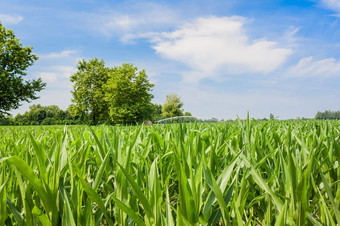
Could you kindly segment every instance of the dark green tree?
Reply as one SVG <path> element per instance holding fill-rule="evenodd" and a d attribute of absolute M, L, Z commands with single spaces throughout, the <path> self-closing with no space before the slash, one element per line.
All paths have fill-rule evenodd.
<path fill-rule="evenodd" d="M 150 93 L 154 84 L 149 83 L 145 70 L 138 71 L 138 68 L 133 66 L 132 64 L 125 63 L 121 66 L 112 68 L 109 73 L 109 78 L 106 85 L 104 86 L 105 94 L 105 100 L 107 101 L 110 113 L 110 118 L 113 123 L 128 124 L 139 122 L 150 119 L 153 111 L 153 106 L 151 102 L 153 95 Z"/>
<path fill-rule="evenodd" d="M 9 115 L 1 115 L 0 113 L 0 125 L 13 125 L 13 121 L 14 119 Z"/>
<path fill-rule="evenodd" d="M 104 86 L 108 81 L 109 69 L 105 67 L 104 61 L 96 58 L 87 61 L 83 60 L 79 61 L 77 68 L 77 72 L 71 76 L 71 80 L 74 84 L 72 93 L 73 97 L 72 101 L 75 105 L 72 105 L 72 114 L 79 115 L 82 121 L 87 121 L 91 124 L 96 124 L 107 121 L 109 118 L 109 113 L 107 101 L 104 99 L 105 95 Z"/>
<path fill-rule="evenodd" d="M 167 94 L 165 102 L 162 108 L 162 114 L 164 118 L 174 117 L 183 115 L 183 111 L 182 106 L 183 106 L 183 102 L 181 102 L 180 98 L 177 94 L 173 93 L 168 95 Z"/>
<path fill-rule="evenodd" d="M 39 58 L 34 54 L 32 52 L 32 47 L 23 47 L 18 38 L 17 39 L 12 30 L 5 28 L 0 22 L 0 114 L 5 114 L 12 109 L 17 109 L 22 101 L 30 102 L 30 101 L 38 98 L 36 93 L 42 90 L 46 85 L 40 78 L 36 80 L 24 80 L 24 78 L 27 74 L 26 69 L 34 63 Z"/>

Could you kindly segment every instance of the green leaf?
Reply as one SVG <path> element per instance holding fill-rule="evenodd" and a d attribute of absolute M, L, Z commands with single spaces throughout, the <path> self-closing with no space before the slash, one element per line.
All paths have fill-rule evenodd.
<path fill-rule="evenodd" d="M 285 203 L 280 212 L 279 215 L 276 220 L 275 225 L 276 226 L 281 226 L 286 225 L 286 221 L 285 220 L 286 216 L 287 212 L 286 214 L 287 203 Z"/>
<path fill-rule="evenodd" d="M 322 172 L 321 171 L 321 176 L 322 180 L 325 185 L 325 188 L 328 195 L 330 201 L 332 205 L 337 222 L 340 223 L 340 212 L 338 207 L 334 200 L 335 200 L 333 195 L 331 187 L 328 181 Z"/>
<path fill-rule="evenodd" d="M 52 226 L 52 223 L 51 222 L 43 211 L 36 206 L 34 206 L 34 208 L 32 210 L 32 214 L 38 218 L 42 225 L 47 226 Z"/>
<path fill-rule="evenodd" d="M 6 185 L 8 181 L 7 179 L 0 187 L 0 221 L 0 225 L 5 225 L 5 221 L 6 221 L 8 215 L 7 214 L 6 191 Z M 2 170 L 0 181 L 1 183 L 4 179 L 4 170 Z M 1 163 L 1 159 L 0 161 Z"/>
<path fill-rule="evenodd" d="M 7 198 L 7 202 L 10 209 L 13 214 L 15 221 L 20 225 L 24 225 L 24 220 L 20 213 L 12 202 L 9 198 Z"/>
<path fill-rule="evenodd" d="M 76 168 L 75 168 L 77 172 L 79 180 L 80 180 L 82 186 L 85 191 L 90 197 L 93 201 L 94 200 L 102 211 L 105 217 L 109 224 L 109 225 L 113 225 L 113 223 L 107 212 L 106 208 L 102 200 L 99 196 L 95 191 L 95 190 L 91 188 L 89 184 L 82 178 L 80 177 L 79 170 Z"/>
<path fill-rule="evenodd" d="M 227 203 L 224 201 L 222 192 L 221 191 L 212 175 L 210 170 L 208 169 L 210 168 L 205 167 L 204 169 L 206 181 L 211 188 L 216 197 L 218 202 L 221 209 L 222 214 L 224 223 L 228 223 L 230 221 L 228 216 L 229 214 L 227 207 Z"/>
<path fill-rule="evenodd" d="M 27 180 L 29 180 L 32 185 L 37 192 L 43 203 L 45 208 L 48 213 L 54 213 L 56 209 L 55 203 L 50 201 L 54 199 L 48 194 L 43 185 L 41 180 L 35 175 L 32 169 L 28 166 L 26 162 L 19 158 L 15 156 L 11 156 L 13 157 L 7 157 L 0 159 L 0 163 L 6 161 L 8 161 L 12 163 L 18 170 L 21 174 L 25 176 Z"/>
<path fill-rule="evenodd" d="M 250 173 L 255 182 L 267 193 L 270 195 L 278 210 L 281 211 L 283 204 L 279 197 L 270 189 L 268 185 L 262 177 L 258 174 L 254 168 L 247 159 L 247 157 L 242 154 L 241 153 L 241 157 L 246 164 L 246 165 L 250 167 Z"/>
<path fill-rule="evenodd" d="M 147 199 L 136 182 L 134 180 L 130 174 L 117 162 L 117 163 L 121 170 L 124 174 L 128 180 L 132 187 L 134 193 L 140 201 L 143 206 L 145 211 L 149 218 L 154 220 L 154 218 L 153 214 L 152 209 Z"/>
<path fill-rule="evenodd" d="M 63 186 L 61 186 L 61 195 L 64 202 L 63 210 L 62 223 L 63 226 L 74 226 L 76 225 L 74 220 L 72 210 L 70 205 L 69 198 Z"/>
<path fill-rule="evenodd" d="M 105 156 L 105 157 L 102 162 L 96 175 L 95 181 L 94 182 L 92 186 L 93 189 L 96 190 L 98 189 L 100 182 L 102 179 L 104 171 L 109 159 L 109 156 L 110 152 L 106 152 L 108 153 Z"/>
<path fill-rule="evenodd" d="M 113 196 L 112 197 L 113 200 L 119 208 L 124 211 L 127 215 L 131 217 L 137 225 L 141 226 L 145 226 L 145 224 L 141 218 L 130 208 L 123 203 L 119 200 Z"/>

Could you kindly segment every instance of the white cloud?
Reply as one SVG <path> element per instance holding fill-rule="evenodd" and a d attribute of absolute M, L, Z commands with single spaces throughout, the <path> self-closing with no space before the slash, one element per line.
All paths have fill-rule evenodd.
<path fill-rule="evenodd" d="M 222 71 L 232 74 L 249 73 L 260 73 L 265 74 L 273 71 L 279 67 L 292 52 L 290 48 L 280 48 L 276 42 L 263 39 L 257 40 L 250 40 L 244 30 L 243 25 L 246 21 L 241 17 L 211 17 L 207 18 L 197 18 L 194 22 L 185 24 L 179 29 L 175 31 L 166 33 L 160 33 L 157 38 L 153 33 L 152 40 L 154 43 L 153 47 L 157 53 L 166 58 L 181 62 L 190 67 L 190 71 L 184 74 L 184 80 L 191 81 L 197 81 L 203 78 L 217 77 L 215 75 Z"/>
<path fill-rule="evenodd" d="M 89 29 L 94 30 L 104 35 L 109 37 L 114 36 L 118 36 L 122 38 L 121 41 L 126 42 L 130 41 L 129 37 L 139 33 L 148 32 L 153 30 L 171 26 L 175 24 L 179 23 L 180 19 L 176 11 L 168 7 L 160 5 L 161 4 L 142 2 L 144 3 L 136 3 L 132 4 L 127 8 L 121 7 L 119 11 L 114 9 L 106 10 L 92 14 L 85 14 L 86 18 L 82 14 L 81 16 L 87 24 L 86 28 Z"/>
<path fill-rule="evenodd" d="M 301 41 L 301 38 L 296 34 L 300 31 L 300 27 L 290 26 L 287 31 L 286 31 L 281 35 L 280 42 L 286 44 L 284 45 L 291 47 L 289 48 L 293 48 L 298 47 L 298 42 Z"/>
<path fill-rule="evenodd" d="M 69 79 L 72 74 L 76 72 L 77 68 L 77 63 L 80 59 L 78 53 L 81 51 L 73 50 L 65 50 L 58 52 L 53 52 L 45 54 L 39 54 L 40 59 L 36 62 L 33 74 L 35 74 L 39 77 L 45 82 L 46 82 L 48 87 L 57 88 L 70 88 L 71 86 Z"/>
<path fill-rule="evenodd" d="M 43 81 L 48 82 L 56 82 L 60 80 L 62 81 L 66 79 L 64 78 L 69 78 L 72 74 L 76 72 L 77 68 L 75 66 L 59 65 L 61 66 L 57 66 L 49 67 L 45 68 L 44 71 L 38 74 L 38 77 L 42 78 Z M 61 86 L 64 86 L 64 84 L 61 84 Z"/>
<path fill-rule="evenodd" d="M 321 4 L 325 6 L 325 7 L 330 9 L 338 13 L 340 13 L 340 1 L 338 0 L 321 0 Z"/>
<path fill-rule="evenodd" d="M 53 69 L 54 67 L 56 71 L 57 69 L 64 78 L 68 78 L 77 71 L 76 65 L 72 66 L 58 66 L 50 67 Z"/>
<path fill-rule="evenodd" d="M 61 58 L 72 57 L 70 56 L 74 54 L 74 53 L 78 53 L 77 52 L 76 50 L 63 50 L 65 51 L 57 52 L 50 53 L 46 55 L 40 55 L 40 58 L 47 59 L 52 59 Z"/>
<path fill-rule="evenodd" d="M 320 60 L 314 60 L 313 57 L 305 57 L 307 58 L 302 58 L 298 63 L 297 65 L 293 66 L 287 70 L 286 75 L 289 77 L 316 77 L 320 79 L 330 77 L 340 77 L 340 62 L 333 58 L 327 58 Z"/>
<path fill-rule="evenodd" d="M 15 16 L 4 14 L 0 14 L 0 20 L 2 23 L 11 24 L 16 24 L 20 23 L 23 19 L 23 17 L 19 16 Z"/>
<path fill-rule="evenodd" d="M 58 77 L 58 73 L 52 72 L 42 72 L 38 74 L 38 78 L 39 77 L 45 82 L 53 82 L 57 81 Z"/>

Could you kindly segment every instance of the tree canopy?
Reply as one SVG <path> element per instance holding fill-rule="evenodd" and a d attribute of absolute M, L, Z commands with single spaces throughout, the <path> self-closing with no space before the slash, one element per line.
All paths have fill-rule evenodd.
<path fill-rule="evenodd" d="M 0 113 L 6 113 L 12 109 L 16 109 L 20 106 L 20 102 L 25 101 L 29 102 L 39 97 L 35 94 L 44 88 L 46 84 L 40 79 L 24 80 L 23 77 L 27 75 L 26 69 L 32 65 L 39 58 L 34 54 L 32 52 L 33 47 L 23 47 L 18 38 L 15 36 L 13 31 L 4 27 L 0 21 Z"/>
<path fill-rule="evenodd" d="M 130 64 L 125 63 L 121 66 L 112 68 L 110 71 L 107 83 L 104 87 L 105 93 L 105 99 L 108 103 L 110 113 L 110 117 L 113 123 L 131 123 L 140 122 L 150 118 L 154 109 L 151 100 L 154 96 L 150 93 L 154 85 L 149 82 L 144 69 L 138 72 L 138 68 Z"/>
<path fill-rule="evenodd" d="M 88 61 L 84 60 L 80 60 L 77 66 L 77 71 L 70 78 L 71 82 L 74 82 L 72 94 L 73 96 L 72 102 L 75 104 L 72 107 L 72 114 L 79 115 L 82 121 L 86 121 L 91 124 L 95 124 L 109 120 L 109 114 L 107 101 L 104 100 L 105 95 L 104 86 L 107 82 L 109 73 L 109 68 L 106 68 L 103 60 L 99 60 L 95 58 Z"/>
<path fill-rule="evenodd" d="M 183 102 L 181 102 L 180 98 L 177 94 L 173 93 L 168 95 L 167 94 L 165 102 L 162 108 L 162 114 L 164 118 L 174 117 L 177 116 L 181 116 L 183 115 L 183 111 L 182 106 L 183 106 Z"/>
<path fill-rule="evenodd" d="M 82 60 L 78 63 L 78 69 L 76 73 L 71 76 L 71 82 L 74 82 L 73 91 L 72 90 L 73 97 L 72 101 L 73 105 L 70 106 L 69 110 L 72 116 L 79 115 L 82 121 L 88 120 L 89 123 L 96 124 L 106 122 L 123 124 L 141 122 L 144 120 L 151 119 L 153 113 L 155 109 L 151 101 L 154 96 L 150 93 L 154 85 L 150 83 L 144 70 L 138 71 L 138 68 L 126 63 L 120 66 L 111 68 L 105 67 L 104 61 L 96 58 L 88 61 Z"/>

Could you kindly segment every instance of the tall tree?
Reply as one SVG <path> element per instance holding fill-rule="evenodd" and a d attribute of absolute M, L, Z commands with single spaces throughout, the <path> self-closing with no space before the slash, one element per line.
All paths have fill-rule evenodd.
<path fill-rule="evenodd" d="M 154 84 L 151 84 L 148 80 L 145 70 L 138 71 L 138 68 L 130 64 L 125 63 L 121 66 L 112 68 L 109 74 L 109 78 L 106 85 L 104 86 L 105 90 L 105 99 L 108 103 L 110 113 L 110 117 L 113 123 L 136 123 L 150 118 L 153 111 L 153 106 L 151 102 L 153 95 L 150 93 Z"/>
<path fill-rule="evenodd" d="M 25 101 L 29 102 L 39 97 L 35 93 L 42 90 L 46 85 L 40 78 L 36 80 L 24 80 L 23 77 L 27 75 L 26 69 L 34 63 L 39 58 L 34 54 L 32 52 L 33 47 L 23 47 L 18 38 L 17 39 L 12 30 L 5 28 L 0 22 L 0 113 L 6 113 L 12 109 L 16 109 L 20 106 L 20 102 Z"/>
<path fill-rule="evenodd" d="M 162 114 L 164 118 L 166 118 L 178 116 L 182 116 L 183 114 L 183 109 L 181 109 L 183 105 L 183 102 L 181 102 L 180 98 L 177 94 L 173 93 L 168 95 L 167 94 L 165 102 L 162 108 Z"/>
<path fill-rule="evenodd" d="M 104 61 L 95 58 L 88 61 L 84 60 L 79 61 L 77 68 L 77 72 L 72 75 L 70 81 L 74 82 L 73 91 L 72 90 L 73 97 L 72 101 L 74 104 L 73 109 L 73 113 L 79 115 L 82 121 L 89 121 L 89 123 L 94 124 L 107 121 L 109 118 L 109 113 L 108 108 L 107 101 L 104 100 L 105 95 L 104 88 L 104 84 L 106 84 L 108 80 L 108 75 L 109 69 L 105 67 Z"/>

